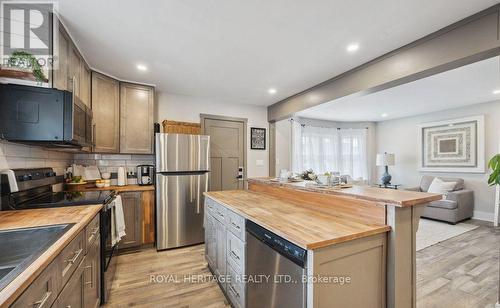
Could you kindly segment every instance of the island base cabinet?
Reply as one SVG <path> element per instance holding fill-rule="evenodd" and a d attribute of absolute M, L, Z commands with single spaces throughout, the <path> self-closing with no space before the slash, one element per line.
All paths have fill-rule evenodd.
<path fill-rule="evenodd" d="M 386 260 L 387 238 L 386 234 L 380 234 L 322 248 L 308 251 L 307 272 L 309 279 L 307 286 L 307 307 L 321 308 L 338 307 L 375 307 L 382 308 L 386 307 Z M 314 278 L 329 279 L 327 283 L 323 281 L 315 281 Z"/>

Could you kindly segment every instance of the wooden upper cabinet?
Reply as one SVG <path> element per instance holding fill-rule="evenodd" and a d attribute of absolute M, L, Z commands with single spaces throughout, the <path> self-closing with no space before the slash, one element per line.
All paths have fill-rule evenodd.
<path fill-rule="evenodd" d="M 80 61 L 80 65 L 79 92 L 79 96 L 81 100 L 86 106 L 91 107 L 91 72 L 89 68 L 84 61 Z"/>
<path fill-rule="evenodd" d="M 55 44 L 56 48 L 54 50 L 53 81 L 53 87 L 62 90 L 68 90 L 68 58 L 69 38 L 61 24 L 59 22 L 59 25 L 56 30 L 57 30 L 57 34 L 55 37 Z"/>
<path fill-rule="evenodd" d="M 120 150 L 120 103 L 119 82 L 116 80 L 101 74 L 92 71 L 92 105 L 94 128 L 95 133 L 94 138 L 95 145 L 94 148 L 94 152 L 118 153 Z"/>
<path fill-rule="evenodd" d="M 76 96 L 80 97 L 80 83 L 79 85 L 80 75 L 81 59 L 76 47 L 71 44 L 69 50 L 68 63 L 68 90 L 73 92 Z"/>
<path fill-rule="evenodd" d="M 154 137 L 153 118 L 154 92 L 154 88 L 146 86 L 127 83 L 120 83 L 120 153 L 143 154 L 149 154 L 153 153 Z"/>

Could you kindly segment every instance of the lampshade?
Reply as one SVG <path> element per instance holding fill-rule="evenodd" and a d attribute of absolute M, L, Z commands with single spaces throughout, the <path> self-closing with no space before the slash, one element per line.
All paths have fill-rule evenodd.
<path fill-rule="evenodd" d="M 377 154 L 376 161 L 376 165 L 379 166 L 393 166 L 395 163 L 395 156 L 394 154 L 384 153 L 382 154 Z"/>

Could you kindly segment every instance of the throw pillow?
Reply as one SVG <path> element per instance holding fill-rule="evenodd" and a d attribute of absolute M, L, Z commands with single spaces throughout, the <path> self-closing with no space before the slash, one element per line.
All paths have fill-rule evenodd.
<path fill-rule="evenodd" d="M 437 193 L 446 195 L 449 192 L 453 191 L 457 183 L 458 182 L 445 182 L 442 180 L 436 177 L 432 182 L 429 187 L 428 192 L 431 193 Z"/>

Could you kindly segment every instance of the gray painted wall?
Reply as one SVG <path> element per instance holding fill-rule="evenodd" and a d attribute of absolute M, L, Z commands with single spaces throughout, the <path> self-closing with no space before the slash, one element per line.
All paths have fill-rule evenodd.
<path fill-rule="evenodd" d="M 385 121 L 377 123 L 376 151 L 395 153 L 396 165 L 390 168 L 390 173 L 393 177 L 393 183 L 408 186 L 418 186 L 421 175 L 425 174 L 464 178 L 467 188 L 474 190 L 475 194 L 475 216 L 484 219 L 493 219 L 495 190 L 487 185 L 488 172 L 482 174 L 466 173 L 445 173 L 417 172 L 418 162 L 418 132 L 417 125 L 421 123 L 457 118 L 481 114 L 485 114 L 485 147 L 486 161 L 499 151 L 500 130 L 498 126 L 500 122 L 500 101 L 495 101 L 454 109 L 446 110 L 418 116 Z M 379 178 L 383 172 L 382 168 L 372 165 Z"/>

